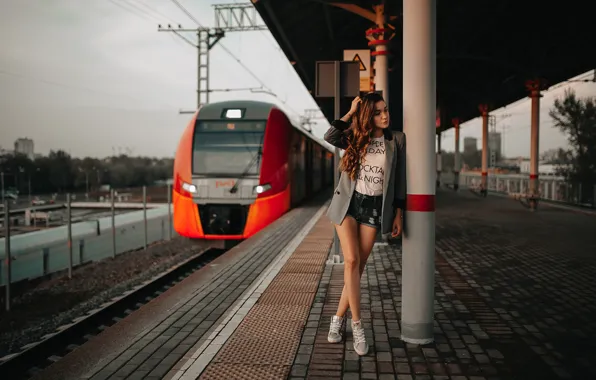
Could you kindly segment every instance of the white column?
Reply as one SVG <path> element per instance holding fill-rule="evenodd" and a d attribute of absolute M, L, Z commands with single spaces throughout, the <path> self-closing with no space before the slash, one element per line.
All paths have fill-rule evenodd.
<path fill-rule="evenodd" d="M 482 117 L 482 173 L 481 186 L 483 191 L 486 191 L 488 186 L 488 130 L 488 120 L 489 114 L 487 105 L 480 105 L 479 107 Z"/>
<path fill-rule="evenodd" d="M 434 299 L 435 216 L 435 169 L 436 101 L 436 0 L 403 0 L 403 81 L 404 131 L 407 137 L 407 201 L 403 241 L 402 284 L 402 339 L 408 343 L 425 344 L 433 341 Z"/>
<path fill-rule="evenodd" d="M 460 123 L 459 119 L 455 118 L 452 121 L 454 127 L 455 137 L 455 142 L 454 165 L 454 190 L 458 190 L 459 186 L 459 173 L 461 169 L 460 145 Z"/>
<path fill-rule="evenodd" d="M 386 103 L 389 104 L 388 73 L 387 55 L 375 55 L 375 91 L 382 91 L 382 95 Z M 375 51 L 378 52 L 383 52 L 380 54 L 386 54 L 386 47 L 383 45 L 377 45 Z"/>

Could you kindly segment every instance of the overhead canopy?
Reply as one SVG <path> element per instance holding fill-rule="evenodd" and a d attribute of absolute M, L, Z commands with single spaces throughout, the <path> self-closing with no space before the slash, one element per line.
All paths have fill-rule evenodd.
<path fill-rule="evenodd" d="M 596 32 L 595 28 L 596 2 L 592 0 L 580 0 L 569 2 L 552 2 L 533 0 L 437 0 L 437 101 L 441 114 L 441 131 L 452 127 L 451 118 L 457 117 L 463 122 L 479 116 L 478 104 L 485 103 L 493 110 L 528 96 L 525 81 L 541 77 L 549 86 L 596 68 Z M 309 91 L 314 95 L 315 77 L 315 62 L 325 60 L 343 60 L 343 49 L 369 49 L 365 31 L 374 25 L 370 20 L 332 4 L 339 2 L 327 0 L 253 0 L 255 6 Z M 389 87 L 391 112 L 401 117 L 402 81 L 402 0 L 386 0 L 386 14 L 396 16 L 390 22 L 397 30 L 389 48 L 393 55 L 389 62 L 390 70 Z M 327 118 L 333 119 L 333 100 L 315 98 Z M 353 0 L 341 2 L 372 11 L 373 1 Z M 350 100 L 343 100 L 342 109 L 348 106 Z"/>

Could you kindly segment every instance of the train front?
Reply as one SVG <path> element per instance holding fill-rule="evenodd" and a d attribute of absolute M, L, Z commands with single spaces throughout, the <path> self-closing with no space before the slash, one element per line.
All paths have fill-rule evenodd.
<path fill-rule="evenodd" d="M 281 112 L 267 103 L 253 102 L 223 102 L 203 106 L 185 133 L 176 156 L 174 186 L 174 228 L 180 235 L 193 238 L 228 240 L 241 240 L 249 237 L 282 215 L 289 207 L 290 199 L 287 175 L 287 132 L 283 122 L 285 115 L 276 115 Z M 181 163 L 186 159 L 189 163 L 185 169 Z M 186 158 L 182 151 L 189 152 Z"/>

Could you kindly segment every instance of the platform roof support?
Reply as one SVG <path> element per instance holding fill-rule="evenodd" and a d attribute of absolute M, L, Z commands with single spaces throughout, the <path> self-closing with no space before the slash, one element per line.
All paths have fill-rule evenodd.
<path fill-rule="evenodd" d="M 434 299 L 435 212 L 435 190 L 436 84 L 436 0 L 403 0 L 403 83 L 404 131 L 407 137 L 407 195 L 403 242 L 401 331 L 403 340 L 410 343 L 425 344 L 433 341 Z"/>

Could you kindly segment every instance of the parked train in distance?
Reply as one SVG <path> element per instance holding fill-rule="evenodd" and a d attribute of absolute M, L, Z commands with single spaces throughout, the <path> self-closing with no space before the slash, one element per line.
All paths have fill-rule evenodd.
<path fill-rule="evenodd" d="M 233 245 L 238 241 L 249 238 L 306 199 L 333 184 L 333 154 L 331 150 L 317 141 L 310 135 L 295 127 L 283 111 L 273 104 L 254 101 L 227 101 L 203 105 L 194 115 L 183 133 L 175 156 L 173 186 L 174 230 L 182 236 L 192 238 L 225 240 Z"/>

